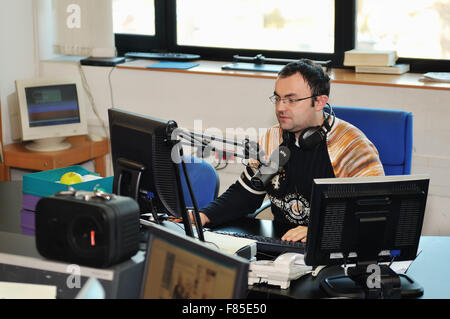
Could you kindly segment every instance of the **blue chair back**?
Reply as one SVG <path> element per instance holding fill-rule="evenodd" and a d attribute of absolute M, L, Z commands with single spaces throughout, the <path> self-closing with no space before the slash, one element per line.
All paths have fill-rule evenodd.
<path fill-rule="evenodd" d="M 197 203 L 199 209 L 205 206 L 212 201 L 217 198 L 220 184 L 219 176 L 213 166 L 206 161 L 198 158 L 194 158 L 189 156 L 185 156 L 186 167 Z M 183 170 L 180 163 L 180 175 L 184 197 L 185 203 L 187 207 L 193 207 L 193 205 Z"/>
<path fill-rule="evenodd" d="M 407 175 L 411 173 L 411 167 L 413 144 L 413 114 L 407 111 L 354 107 L 332 106 L 336 116 L 352 124 L 361 130 L 376 147 L 378 150 L 383 167 L 386 175 Z"/>

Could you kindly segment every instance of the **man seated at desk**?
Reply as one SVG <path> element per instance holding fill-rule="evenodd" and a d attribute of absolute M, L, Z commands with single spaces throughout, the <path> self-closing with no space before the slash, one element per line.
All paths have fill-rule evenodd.
<path fill-rule="evenodd" d="M 309 219 L 312 182 L 315 178 L 378 176 L 385 174 L 375 147 L 360 130 L 347 122 L 334 117 L 334 114 L 326 113 L 324 108 L 327 104 L 330 91 L 330 79 L 320 66 L 307 59 L 303 59 L 287 65 L 279 72 L 273 96 L 269 97 L 275 106 L 275 111 L 279 124 L 269 129 L 260 141 L 260 146 L 268 155 L 281 145 L 287 146 L 291 153 L 288 161 L 279 174 L 274 177 L 264 191 L 255 191 L 250 181 L 255 172 L 249 165 L 241 176 L 225 193 L 205 207 L 201 209 L 200 216 L 203 225 L 212 226 L 236 219 L 253 212 L 260 206 L 267 194 L 271 202 L 271 208 L 275 221 L 285 223 L 292 227 L 282 236 L 281 240 L 306 242 L 307 230 Z M 309 149 L 300 146 L 299 139 L 307 139 L 305 132 L 312 127 L 320 128 L 325 133 L 323 139 Z"/>

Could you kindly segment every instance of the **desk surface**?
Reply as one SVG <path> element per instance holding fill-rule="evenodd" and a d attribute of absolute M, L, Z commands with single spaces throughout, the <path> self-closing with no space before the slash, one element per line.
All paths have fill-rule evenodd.
<path fill-rule="evenodd" d="M 106 177 L 106 163 L 105 156 L 109 151 L 109 140 L 106 138 L 100 141 L 90 141 L 86 135 L 68 137 L 66 140 L 71 143 L 71 147 L 67 150 L 46 152 L 35 152 L 27 150 L 24 144 L 18 143 L 9 144 L 3 146 L 4 163 L 2 164 L 5 168 L 1 178 L 6 181 L 10 180 L 9 168 L 17 168 L 41 171 L 46 170 L 60 168 L 78 164 L 85 162 L 89 160 L 94 160 L 95 169 L 100 176 Z"/>
<path fill-rule="evenodd" d="M 422 298 L 443 299 L 441 298 L 450 299 L 450 273 L 448 270 L 450 263 L 450 255 L 449 251 L 450 243 L 450 237 L 444 237 L 422 236 L 418 247 L 423 250 L 409 268 L 407 275 L 417 281 L 424 289 L 424 294 Z M 271 286 L 266 285 L 252 288 L 250 293 L 250 297 L 266 298 L 268 296 L 292 298 L 321 298 L 325 297 L 324 293 L 318 288 L 321 279 L 331 274 L 335 274 L 341 270 L 331 269 L 324 269 L 315 280 L 310 276 L 303 277 L 296 281 L 292 282 L 290 288 L 284 290 Z M 22 203 L 22 182 L 18 181 L 11 182 L 0 182 L 0 231 L 19 233 L 21 232 L 20 223 L 20 211 Z M 221 226 L 220 229 L 225 230 L 242 231 L 257 235 L 280 237 L 285 231 L 285 226 L 278 225 L 269 220 L 264 220 L 243 218 L 235 222 L 227 224 Z"/>
<path fill-rule="evenodd" d="M 0 182 L 0 231 L 10 232 L 15 233 L 21 233 L 21 228 L 20 213 L 22 205 L 22 182 L 18 181 L 11 181 L 9 182 Z"/>
<path fill-rule="evenodd" d="M 450 243 L 450 237 L 444 236 L 422 236 L 419 243 L 419 247 L 422 251 L 411 265 L 406 274 L 418 283 L 424 288 L 424 294 L 421 298 L 434 299 L 450 299 L 450 273 L 449 269 L 450 261 L 450 255 L 449 251 Z M 315 280 L 310 274 L 292 282 L 289 288 L 284 290 L 271 286 L 263 285 L 254 287 L 251 291 L 250 297 L 264 298 L 268 295 L 273 295 L 277 297 L 296 298 L 323 298 L 327 296 L 319 288 L 321 280 L 327 276 L 340 274 L 343 272 L 341 267 L 330 267 L 321 271 Z M 263 220 L 243 218 L 232 223 L 225 224 L 217 228 L 223 230 L 242 232 L 258 235 L 271 236 L 280 238 L 286 230 L 286 226 L 276 224 L 269 220 Z"/>

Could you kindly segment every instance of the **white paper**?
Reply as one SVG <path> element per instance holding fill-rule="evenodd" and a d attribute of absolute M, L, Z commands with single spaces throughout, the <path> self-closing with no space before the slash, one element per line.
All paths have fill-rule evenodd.
<path fill-rule="evenodd" d="M 204 232 L 205 243 L 211 243 L 211 247 L 215 247 L 224 252 L 231 254 L 235 253 L 240 249 L 246 246 L 257 242 L 251 239 L 243 238 L 221 234 L 216 233 L 208 231 Z"/>
<path fill-rule="evenodd" d="M 32 284 L 9 282 L 0 282 L 0 299 L 56 299 L 57 286 L 44 285 Z"/>

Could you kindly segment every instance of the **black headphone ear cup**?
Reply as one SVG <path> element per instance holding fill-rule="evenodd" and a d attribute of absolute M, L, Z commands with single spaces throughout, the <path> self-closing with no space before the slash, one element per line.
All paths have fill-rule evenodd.
<path fill-rule="evenodd" d="M 318 145 L 324 140 L 326 136 L 326 132 L 323 130 L 321 126 L 317 126 L 315 127 L 311 127 L 304 130 L 300 135 L 298 141 L 299 145 L 301 149 L 310 150 L 314 148 Z"/>

